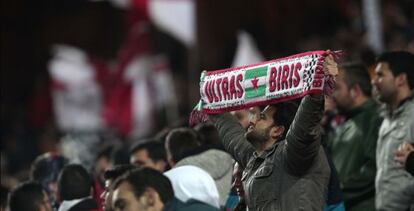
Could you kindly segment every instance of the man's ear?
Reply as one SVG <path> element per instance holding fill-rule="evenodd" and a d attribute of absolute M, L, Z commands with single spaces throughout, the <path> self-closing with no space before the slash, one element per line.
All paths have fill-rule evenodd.
<path fill-rule="evenodd" d="M 399 74 L 395 77 L 396 83 L 397 86 L 401 86 L 406 84 L 408 83 L 407 78 L 407 77 L 406 73 L 401 73 Z"/>
<path fill-rule="evenodd" d="M 175 166 L 176 163 L 174 161 L 170 152 L 169 154 L 167 151 L 167 160 L 168 164 L 172 167 Z"/>
<path fill-rule="evenodd" d="M 278 140 L 283 134 L 285 130 L 285 127 L 283 126 L 273 126 L 270 131 L 270 137 L 275 140 Z"/>
<path fill-rule="evenodd" d="M 145 191 L 141 197 L 141 201 L 144 205 L 144 206 L 148 208 L 151 207 L 157 206 L 157 203 L 160 198 L 158 192 L 156 192 L 153 188 L 149 187 L 148 186 L 145 190 Z"/>
<path fill-rule="evenodd" d="M 164 171 L 167 165 L 167 161 L 163 160 L 159 160 L 155 162 L 155 165 L 157 169 L 158 170 L 162 172 Z"/>

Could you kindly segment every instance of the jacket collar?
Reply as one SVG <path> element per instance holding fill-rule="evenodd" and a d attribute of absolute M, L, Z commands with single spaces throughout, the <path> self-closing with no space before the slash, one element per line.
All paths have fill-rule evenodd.
<path fill-rule="evenodd" d="M 273 154 L 280 143 L 285 142 L 283 141 L 278 141 L 275 143 L 270 147 L 264 150 L 264 152 L 259 155 L 256 151 L 253 153 L 253 157 L 256 159 L 257 158 L 264 159 L 272 155 Z"/>
<path fill-rule="evenodd" d="M 367 99 L 363 104 L 355 108 L 351 109 L 347 112 L 345 114 L 346 118 L 349 119 L 354 117 L 364 111 L 372 108 L 376 103 L 375 101 L 371 99 Z"/>
<path fill-rule="evenodd" d="M 384 103 L 381 107 L 381 113 L 380 113 L 382 117 L 387 117 L 391 118 L 397 116 L 403 112 L 407 104 L 411 101 L 413 101 L 414 97 L 414 92 L 412 92 L 410 96 L 400 102 L 399 106 L 393 111 L 390 112 L 389 106 L 385 104 Z"/>

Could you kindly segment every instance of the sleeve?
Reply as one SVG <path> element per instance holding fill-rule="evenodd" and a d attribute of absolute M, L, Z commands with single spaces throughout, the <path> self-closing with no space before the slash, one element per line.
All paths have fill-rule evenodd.
<path fill-rule="evenodd" d="M 293 121 L 287 134 L 283 152 L 284 154 L 286 167 L 288 171 L 295 175 L 299 175 L 304 174 L 311 165 L 318 153 L 320 148 L 321 134 L 322 129 L 320 125 L 323 113 L 324 105 L 324 96 L 320 94 L 313 95 L 308 95 L 303 98 Z"/>
<path fill-rule="evenodd" d="M 220 139 L 226 151 L 231 154 L 236 161 L 244 168 L 246 167 L 247 163 L 255 150 L 253 146 L 246 140 L 245 135 L 245 131 L 242 127 L 232 115 L 228 113 L 222 114 L 209 115 L 210 120 L 213 122 L 219 132 Z"/>

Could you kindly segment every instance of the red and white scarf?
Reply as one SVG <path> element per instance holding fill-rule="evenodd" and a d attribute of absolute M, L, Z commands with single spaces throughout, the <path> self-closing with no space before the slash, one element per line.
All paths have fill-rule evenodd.
<path fill-rule="evenodd" d="M 328 94 L 332 93 L 334 86 L 334 81 L 332 77 L 324 73 L 323 66 L 327 55 L 329 54 L 325 51 L 311 51 L 283 58 L 267 61 L 262 63 L 219 70 L 211 71 L 204 71 L 201 76 L 200 83 L 200 91 L 201 99 L 195 109 L 205 114 L 214 114 L 233 111 L 251 107 L 272 104 L 287 101 L 305 96 L 312 93 L 323 93 Z M 338 51 L 331 53 L 337 57 L 341 53 Z"/>

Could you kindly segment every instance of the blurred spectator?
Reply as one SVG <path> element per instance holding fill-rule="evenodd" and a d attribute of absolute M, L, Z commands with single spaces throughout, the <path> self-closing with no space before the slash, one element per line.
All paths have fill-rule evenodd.
<path fill-rule="evenodd" d="M 124 137 L 135 138 L 144 138 L 154 133 L 157 128 L 164 126 L 159 123 L 170 123 L 176 119 L 178 115 L 175 89 L 170 68 L 170 63 L 163 52 L 157 52 L 156 45 L 156 32 L 146 16 L 147 8 L 138 9 L 133 1 L 126 4 L 132 3 L 130 8 L 126 8 L 127 16 L 127 32 L 118 55 L 113 77 L 114 86 L 107 92 L 107 99 L 105 103 L 104 117 L 107 126 L 115 130 Z"/>
<path fill-rule="evenodd" d="M 112 163 L 110 158 L 113 148 L 114 150 L 114 145 L 110 144 L 111 145 L 105 145 L 100 149 L 94 165 L 93 178 L 94 182 L 93 191 L 94 189 L 93 198 L 95 198 L 96 199 L 98 207 L 103 207 L 103 203 L 104 203 L 101 197 L 100 197 L 103 193 L 105 190 L 105 183 L 104 172 L 112 167 Z"/>
<path fill-rule="evenodd" d="M 48 196 L 44 190 L 41 185 L 35 182 L 26 182 L 21 184 L 12 190 L 10 194 L 8 203 L 10 211 L 52 211 L 52 207 L 49 200 Z"/>
<path fill-rule="evenodd" d="M 371 99 L 371 85 L 368 71 L 362 64 L 345 64 L 340 66 L 333 97 L 339 113 L 346 117 L 346 121 L 338 127 L 328 141 L 333 161 L 338 172 L 339 179 L 344 198 L 346 210 L 364 211 L 375 210 L 375 182 L 376 166 L 375 152 L 378 135 L 378 130 L 382 120 L 377 113 L 379 107 L 375 101 Z"/>
<path fill-rule="evenodd" d="M 113 144 L 109 144 L 102 147 L 99 152 L 94 166 L 94 173 L 95 177 L 100 184 L 103 185 L 104 185 L 105 178 L 104 177 L 104 172 L 108 169 L 112 168 L 113 164 L 112 165 L 111 155 L 115 147 Z"/>
<path fill-rule="evenodd" d="M 93 182 L 91 177 L 84 167 L 80 165 L 76 164 L 69 164 L 63 168 L 59 175 L 58 182 L 58 193 L 61 203 L 59 207 L 58 211 L 78 211 L 93 210 L 98 209 L 96 201 L 92 198 L 93 188 Z"/>
<path fill-rule="evenodd" d="M 151 139 L 144 142 L 139 142 L 132 146 L 129 154 L 130 156 L 130 163 L 139 166 L 144 166 L 152 168 L 161 172 L 165 171 L 167 165 L 165 148 L 163 144 L 155 140 Z"/>
<path fill-rule="evenodd" d="M 167 158 L 172 168 L 188 165 L 196 166 L 209 173 L 214 180 L 219 191 L 220 197 L 220 206 L 224 206 L 231 188 L 231 179 L 233 168 L 233 159 L 229 154 L 222 150 L 211 148 L 207 146 L 201 146 L 199 143 L 199 139 L 195 131 L 189 128 L 178 128 L 172 130 L 168 135 L 166 140 Z M 213 143 L 217 143 L 218 141 L 214 139 Z"/>
<path fill-rule="evenodd" d="M 166 176 L 163 175 L 159 172 L 150 168 L 144 167 L 127 173 L 116 180 L 113 186 L 114 191 L 112 205 L 115 211 L 131 211 L 135 210 L 150 211 L 163 211 L 161 210 L 169 211 L 171 210 L 182 211 L 198 210 L 203 211 L 216 211 L 217 209 L 207 204 L 193 199 L 185 203 L 179 200 L 174 197 L 174 191 L 171 183 Z"/>
<path fill-rule="evenodd" d="M 98 152 L 96 146 L 102 142 L 101 135 L 105 127 L 105 121 L 103 115 L 107 89 L 111 89 L 111 74 L 106 62 L 110 59 L 114 59 L 122 41 L 124 27 L 122 13 L 112 7 L 110 3 L 105 1 L 93 1 L 79 0 L 73 1 L 63 0 L 55 1 L 43 0 L 46 13 L 54 17 L 46 20 L 49 25 L 45 31 L 44 36 L 56 35 L 50 41 L 51 57 L 47 64 L 49 73 L 54 114 L 57 126 L 64 136 L 60 143 L 61 153 L 68 158 L 71 162 L 83 165 L 87 170 L 91 170 Z"/>
<path fill-rule="evenodd" d="M 201 143 L 201 145 L 205 146 L 216 147 L 222 147 L 217 130 L 211 122 L 207 122 L 205 123 L 197 124 L 194 128 L 194 129 L 198 134 L 199 139 Z"/>
<path fill-rule="evenodd" d="M 56 208 L 59 206 L 58 197 L 58 186 L 57 184 L 59 172 L 69 163 L 66 158 L 60 155 L 52 153 L 44 153 L 46 154 L 39 155 L 33 163 L 31 167 L 30 178 L 31 179 L 41 184 L 44 189 L 48 195 L 49 200 L 50 200 L 53 207 Z"/>
<path fill-rule="evenodd" d="M 414 143 L 414 103 L 412 90 L 414 87 L 414 55 L 410 53 L 401 51 L 395 52 L 387 52 L 380 55 L 377 60 L 377 64 L 375 70 L 376 75 L 372 82 L 374 86 L 376 94 L 379 100 L 384 103 L 383 112 L 384 120 L 380 128 L 376 154 L 377 162 L 377 172 L 375 184 L 376 188 L 376 209 L 381 211 L 386 210 L 401 211 L 410 209 L 414 210 L 414 179 L 398 162 L 394 160 L 394 154 L 398 149 L 399 145 L 406 141 L 410 143 Z"/>
<path fill-rule="evenodd" d="M 212 177 L 207 172 L 200 168 L 195 166 L 189 165 L 174 168 L 164 173 L 164 174 L 171 181 L 174 192 L 175 197 L 184 202 L 194 199 L 205 203 L 217 208 L 219 208 L 219 193 L 217 189 L 216 185 Z"/>
<path fill-rule="evenodd" d="M 187 128 L 178 128 L 170 131 L 167 136 L 165 146 L 167 154 L 167 161 L 171 167 L 175 166 L 177 162 L 178 162 L 187 156 L 191 152 L 196 150 L 201 145 L 198 140 L 197 134 L 194 130 Z"/>
<path fill-rule="evenodd" d="M 117 165 L 111 168 L 106 170 L 104 175 L 105 179 L 105 186 L 104 184 L 105 189 L 103 193 L 100 196 L 103 202 L 102 207 L 104 211 L 110 211 L 114 210 L 112 206 L 112 197 L 113 191 L 111 187 L 113 182 L 118 178 L 127 172 L 137 168 L 136 166 L 130 164 L 127 164 L 123 165 Z"/>
<path fill-rule="evenodd" d="M 395 154 L 395 155 L 394 159 L 402 165 L 410 174 L 414 176 L 414 147 L 413 145 L 406 142 L 404 142 L 398 147 L 398 151 Z"/>
<path fill-rule="evenodd" d="M 335 103 L 331 96 L 325 96 L 324 114 L 321 121 L 321 125 L 323 130 L 321 141 L 321 145 L 322 145 L 326 155 L 327 160 L 331 170 L 329 182 L 328 187 L 328 192 L 326 201 L 326 205 L 323 211 L 341 211 L 345 210 L 343 195 L 340 185 L 338 173 L 332 159 L 331 153 L 327 145 L 328 134 L 333 133 L 334 130 L 342 123 L 344 118 L 340 115 L 338 115 Z"/>

